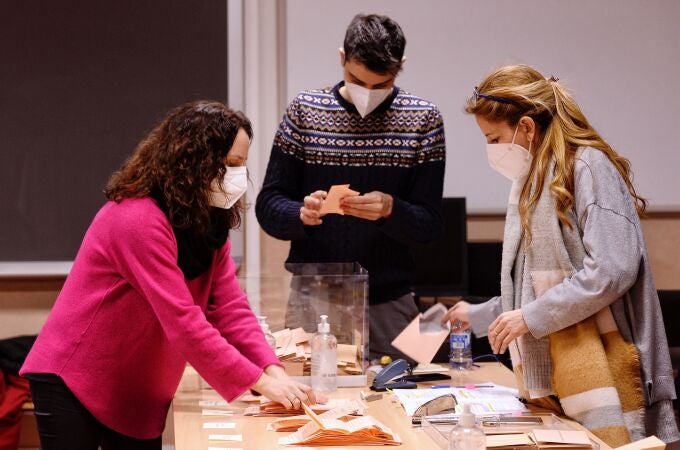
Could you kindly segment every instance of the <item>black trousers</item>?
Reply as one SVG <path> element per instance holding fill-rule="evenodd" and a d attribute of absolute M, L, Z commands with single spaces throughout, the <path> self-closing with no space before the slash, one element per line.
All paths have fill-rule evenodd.
<path fill-rule="evenodd" d="M 145 440 L 137 439 L 123 435 L 107 427 L 97 420 L 81 403 L 58 376 L 47 376 L 40 374 L 40 380 L 30 379 L 30 385 L 42 450 L 96 450 L 100 448 L 104 450 L 161 450 L 162 446 L 161 436 L 153 439 Z"/>

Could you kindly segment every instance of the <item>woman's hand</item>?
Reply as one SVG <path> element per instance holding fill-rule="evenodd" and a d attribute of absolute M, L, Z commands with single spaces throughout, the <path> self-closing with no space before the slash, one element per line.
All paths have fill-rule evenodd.
<path fill-rule="evenodd" d="M 290 378 L 280 366 L 270 365 L 252 387 L 252 389 L 264 395 L 271 400 L 280 403 L 287 409 L 297 409 L 301 408 L 301 403 L 310 404 L 314 404 L 318 402 L 315 394 L 309 386 L 295 381 Z"/>
<path fill-rule="evenodd" d="M 470 303 L 463 301 L 459 301 L 452 307 L 448 311 L 441 321 L 444 325 L 447 321 L 451 322 L 451 327 L 455 329 L 464 330 L 470 328 L 469 317 L 469 311 Z"/>
<path fill-rule="evenodd" d="M 529 332 L 529 330 L 523 317 L 521 309 L 505 312 L 498 316 L 494 322 L 488 327 L 488 338 L 494 354 L 501 354 L 505 352 L 512 341 L 517 338 Z"/>
<path fill-rule="evenodd" d="M 304 197 L 303 204 L 305 205 L 300 208 L 300 219 L 304 225 L 311 226 L 319 225 L 322 223 L 321 216 L 319 211 L 327 195 L 327 191 L 318 190 Z"/>

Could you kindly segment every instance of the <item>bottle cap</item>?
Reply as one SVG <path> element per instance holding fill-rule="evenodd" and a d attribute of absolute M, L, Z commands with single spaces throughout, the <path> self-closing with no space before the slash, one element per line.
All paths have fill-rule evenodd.
<path fill-rule="evenodd" d="M 463 404 L 463 411 L 461 415 L 460 413 L 458 425 L 461 427 L 469 428 L 473 428 L 475 425 L 475 415 L 471 411 L 470 404 L 465 403 L 467 404 Z"/>
<path fill-rule="evenodd" d="M 329 333 L 330 331 L 330 325 L 327 321 L 328 317 L 327 315 L 320 315 L 321 321 L 318 325 L 318 332 L 321 333 Z"/>
<path fill-rule="evenodd" d="M 256 316 L 259 324 L 261 328 L 265 334 L 270 332 L 270 330 L 269 326 L 266 322 L 266 316 Z"/>

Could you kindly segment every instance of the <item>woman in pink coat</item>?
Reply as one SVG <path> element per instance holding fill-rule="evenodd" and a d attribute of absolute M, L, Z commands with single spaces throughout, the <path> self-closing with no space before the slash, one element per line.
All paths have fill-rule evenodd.
<path fill-rule="evenodd" d="M 159 449 L 167 412 L 187 361 L 229 402 L 250 388 L 289 408 L 316 401 L 311 389 L 288 378 L 269 346 L 237 281 L 235 266 L 230 255 L 229 229 L 239 225 L 243 208 L 241 199 L 247 187 L 246 163 L 252 130 L 248 118 L 218 102 L 198 101 L 175 108 L 140 144 L 121 169 L 113 174 L 105 191 L 108 201 L 98 212 L 85 235 L 71 271 L 51 313 L 21 371 L 30 381 L 43 450 Z"/>

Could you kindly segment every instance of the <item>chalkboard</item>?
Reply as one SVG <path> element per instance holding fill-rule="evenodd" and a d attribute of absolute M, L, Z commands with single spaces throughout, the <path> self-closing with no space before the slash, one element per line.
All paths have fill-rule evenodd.
<path fill-rule="evenodd" d="M 205 98 L 227 101 L 227 0 L 172 0 L 114 1 L 62 0 L 57 2 L 3 2 L 0 26 L 0 261 L 26 261 L 73 260 L 85 232 L 95 213 L 105 201 L 102 191 L 111 173 L 118 168 L 140 140 L 171 108 L 187 101 Z"/>
<path fill-rule="evenodd" d="M 532 0 L 418 0 L 345 0 L 341 2 L 324 2 L 316 0 L 295 0 L 286 3 L 287 47 L 287 95 L 290 100 L 300 90 L 329 86 L 342 79 L 338 50 L 342 45 L 346 26 L 358 12 L 386 14 L 398 21 L 406 34 L 406 63 L 397 83 L 400 87 L 436 103 L 442 112 L 446 128 L 447 164 L 444 191 L 444 197 L 467 197 L 468 213 L 502 212 L 506 209 L 510 183 L 488 167 L 483 138 L 473 118 L 463 113 L 464 103 L 484 76 L 503 64 L 525 63 L 536 67 L 547 76 L 555 75 L 570 89 L 593 125 L 614 148 L 631 160 L 638 192 L 649 198 L 651 210 L 680 211 L 680 153 L 677 133 L 680 114 L 680 90 L 676 88 L 680 71 L 680 3 L 676 0 L 600 0 L 596 1 Z"/>

